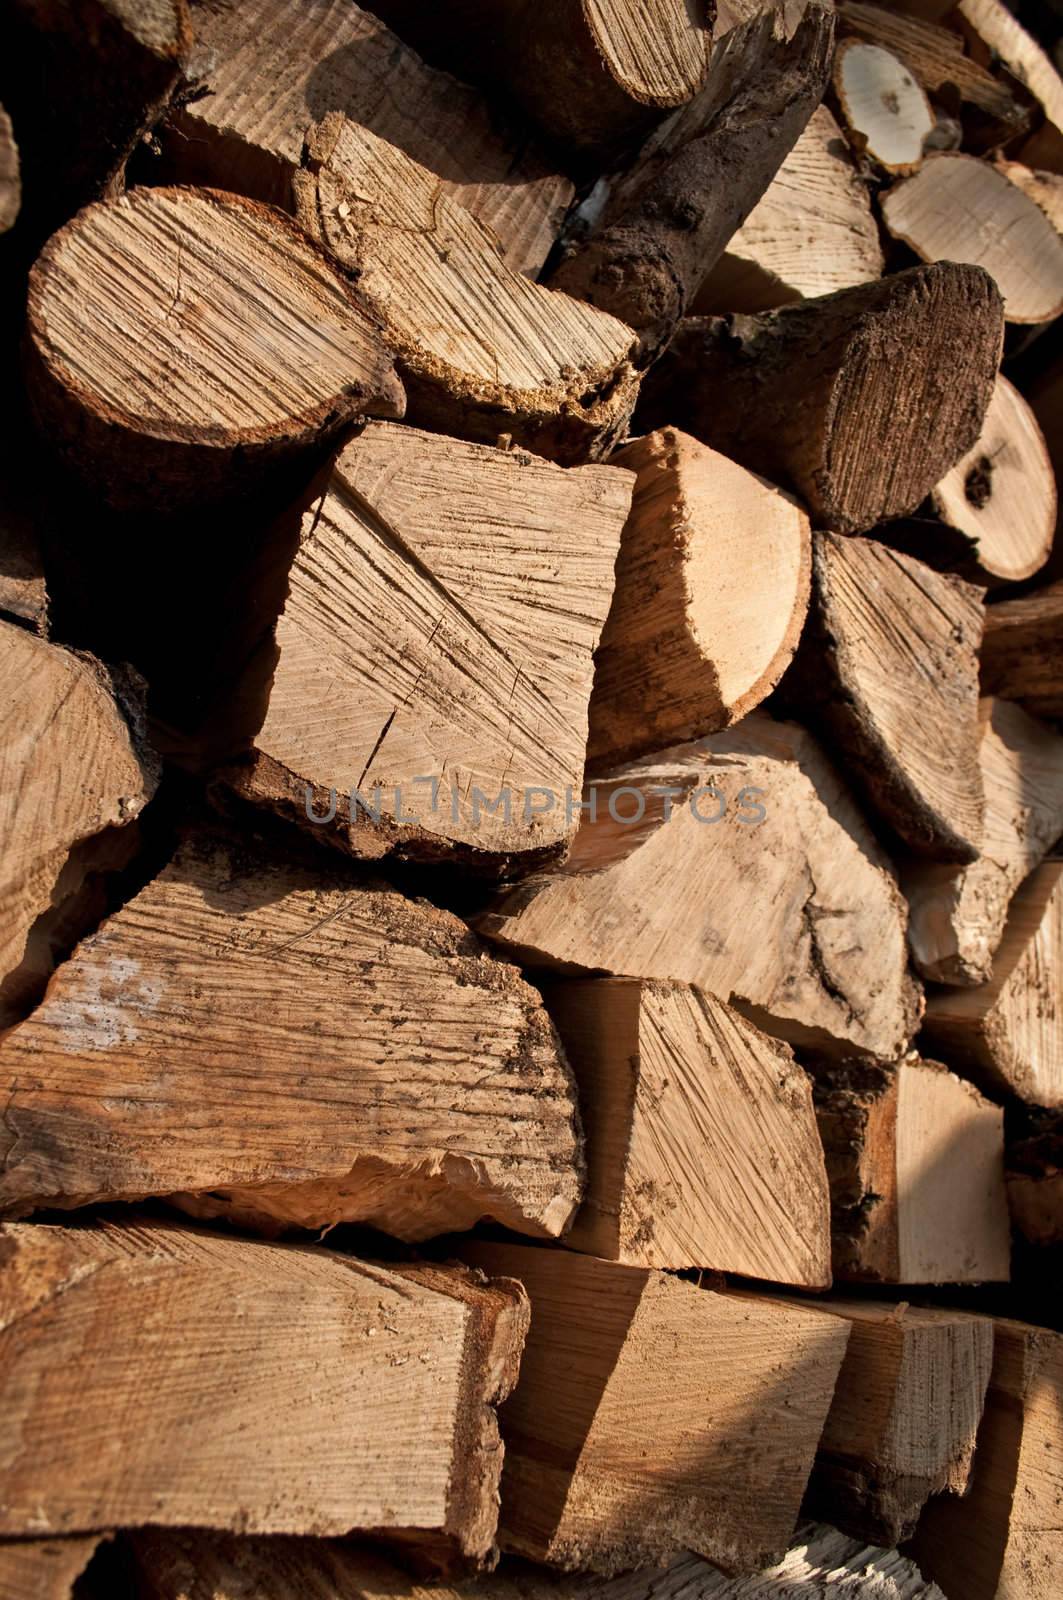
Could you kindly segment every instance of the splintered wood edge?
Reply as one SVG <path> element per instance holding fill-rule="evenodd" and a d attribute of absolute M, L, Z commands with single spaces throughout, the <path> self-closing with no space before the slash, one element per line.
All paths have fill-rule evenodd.
<path fill-rule="evenodd" d="M 886 172 L 899 176 L 908 175 L 917 170 L 923 159 L 926 138 L 935 127 L 935 118 L 927 96 L 907 63 L 886 45 L 860 38 L 851 37 L 842 40 L 836 51 L 832 75 L 839 106 L 846 124 L 858 143 L 860 150 Z M 886 100 L 886 93 L 897 99 L 897 88 L 910 95 L 911 104 L 903 110 L 913 125 L 912 138 L 916 137 L 915 123 L 922 122 L 923 128 L 919 150 L 908 159 L 888 160 L 865 125 L 867 106 L 857 109 L 854 96 L 847 92 L 845 78 L 846 63 L 854 66 L 856 52 L 873 53 L 886 66 L 894 67 L 899 80 L 896 88 L 890 87 L 881 95 L 887 115 L 899 115 L 902 108 L 893 109 Z M 895 131 L 887 128 L 886 133 L 895 135 Z M 864 85 L 865 102 L 868 88 Z"/>

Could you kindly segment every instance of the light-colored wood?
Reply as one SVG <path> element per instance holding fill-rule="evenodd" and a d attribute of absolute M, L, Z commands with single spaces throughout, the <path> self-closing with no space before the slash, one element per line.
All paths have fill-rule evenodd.
<path fill-rule="evenodd" d="M 458 918 L 403 895 L 206 839 L 186 846 L 167 869 L 115 914 L 62 965 L 37 1011 L 0 1041 L 5 1116 L 0 1204 L 9 1216 L 40 1208 L 175 1194 L 187 1209 L 269 1229 L 291 1224 L 316 1228 L 356 1219 L 410 1240 L 469 1226 L 485 1215 L 540 1236 L 560 1233 L 579 1202 L 582 1178 L 574 1086 L 538 996 L 512 968 L 487 958 Z"/>
<path fill-rule="evenodd" d="M 994 956 L 1002 938 L 1011 896 L 1063 832 L 1063 738 L 1010 701 L 986 697 L 980 704 L 981 735 L 979 753 L 986 803 L 984 840 L 977 861 L 966 865 L 911 859 L 902 867 L 901 882 L 909 904 L 909 941 L 916 967 L 926 979 L 961 986 L 985 983 L 992 975 Z"/>
<path fill-rule="evenodd" d="M 685 0 L 666 0 L 656 4 L 651 0 L 580 0 L 585 23 L 609 73 L 619 87 L 637 103 L 665 107 L 680 105 L 692 98 L 704 81 L 711 44 L 709 7 Z"/>
<path fill-rule="evenodd" d="M 0 233 L 8 231 L 16 222 L 21 202 L 21 191 L 19 154 L 10 119 L 4 108 L 0 105 Z"/>
<path fill-rule="evenodd" d="M 330 111 L 341 111 L 436 173 L 443 189 L 496 234 L 506 261 L 515 271 L 537 272 L 554 242 L 574 190 L 569 177 L 501 129 L 479 92 L 426 64 L 377 18 L 349 0 L 229 0 L 197 14 L 197 52 L 211 62 L 203 81 L 207 93 L 174 111 L 165 132 L 166 150 L 181 181 L 213 184 L 291 209 L 294 203 L 291 178 L 301 164 L 306 131 Z"/>
<path fill-rule="evenodd" d="M 694 315 L 731 311 L 757 312 L 808 296 L 822 295 L 881 277 L 884 263 L 878 229 L 867 190 L 845 146 L 841 128 L 825 104 L 817 108 L 758 205 L 732 237 L 718 266 L 703 282 L 690 307 Z"/>
<path fill-rule="evenodd" d="M 1016 1322 L 994 1319 L 994 1364 L 975 1454 L 972 1481 L 965 1497 L 943 1496 L 932 1501 L 924 1513 L 911 1552 L 923 1573 L 936 1580 L 950 1600 L 1056 1600 L 1063 1557 L 1063 1539 L 1058 1512 L 1063 1489 L 1063 1335 Z"/>
<path fill-rule="evenodd" d="M 1033 200 L 1045 214 L 1059 233 L 1063 234 L 1063 175 L 1056 172 L 1035 170 L 1019 161 L 1000 160 L 996 163 L 999 170 Z"/>
<path fill-rule="evenodd" d="M 1051 321 L 1063 311 L 1063 240 L 1037 204 L 992 165 L 961 152 L 942 152 L 929 157 L 914 176 L 899 180 L 881 198 L 881 213 L 887 229 L 926 262 L 957 261 L 981 265 L 994 277 L 1004 298 L 1006 320 L 1014 323 L 1035 324 Z"/>
<path fill-rule="evenodd" d="M 332 1535 L 363 1529 L 408 1539 L 436 1556 L 488 1561 L 494 1545 L 501 1452 L 493 1405 L 514 1383 L 528 1317 L 526 1298 L 513 1282 L 486 1283 L 452 1268 L 385 1269 L 315 1247 L 266 1244 L 157 1222 L 73 1227 L 9 1224 L 0 1229 L 0 1417 L 11 1448 L 0 1463 L 0 1533 L 35 1537 L 145 1524 Z"/>
<path fill-rule="evenodd" d="M 521 1280 L 531 1299 L 531 1325 L 518 1383 L 501 1417 L 506 1448 L 499 1538 L 503 1548 L 568 1569 L 616 1573 L 638 1565 L 662 1565 L 687 1547 L 733 1571 L 751 1572 L 780 1559 L 787 1547 L 846 1345 L 848 1326 L 805 1306 L 742 1298 L 657 1273 L 577 1255 L 502 1244 L 469 1242 L 460 1254 L 485 1271 Z M 771 1427 L 755 1425 L 769 1415 Z"/>
<path fill-rule="evenodd" d="M 99 1535 L 46 1540 L 0 1541 L 0 1600 L 72 1600 L 75 1583 L 88 1565 L 100 1542 Z"/>
<path fill-rule="evenodd" d="M 938 1064 L 911 1055 L 896 1063 L 854 1060 L 816 1067 L 814 1090 L 831 1191 L 834 1274 L 840 1280 L 907 1284 L 1006 1281 L 1009 1274 L 1009 1234 L 1003 1179 L 1003 1112 L 969 1084 Z"/>
<path fill-rule="evenodd" d="M 988 608 L 982 654 L 983 685 L 987 690 L 1021 702 L 1032 715 L 1063 719 L 1063 582 L 1056 582 L 1042 589 Z"/>
<path fill-rule="evenodd" d="M 437 176 L 370 131 L 333 112 L 308 134 L 309 167 L 294 178 L 299 219 L 345 271 L 356 276 L 359 295 L 381 321 L 407 387 L 409 421 L 494 444 L 502 433 L 550 458 L 569 464 L 605 455 L 626 426 L 637 392 L 639 379 L 631 364 L 634 333 L 614 317 L 532 282 L 508 268 L 482 225 L 444 192 Z"/>
<path fill-rule="evenodd" d="M 928 1037 L 950 1059 L 998 1094 L 1009 1093 L 1038 1106 L 1063 1106 L 1063 1032 L 1059 1023 L 1063 990 L 1063 862 L 1048 860 L 1034 870 L 1012 898 L 1003 935 L 994 962 L 992 979 L 975 988 L 942 989 L 929 998 L 924 1022 Z"/>
<path fill-rule="evenodd" d="M 1057 1116 L 1046 1121 L 1039 1131 L 1026 1138 L 1009 1144 L 1006 1154 L 1006 1181 L 1008 1201 L 1013 1227 L 1030 1244 L 1038 1247 L 1063 1245 L 1063 1117 Z"/>
<path fill-rule="evenodd" d="M 32 395 L 42 429 L 80 471 L 117 504 L 162 506 L 234 491 L 272 462 L 318 451 L 358 414 L 402 415 L 404 396 L 379 329 L 321 253 L 284 214 L 256 202 L 212 190 L 140 187 L 119 199 L 86 208 L 50 240 L 31 273 L 28 310 Z"/>
<path fill-rule="evenodd" d="M 20 626 L 0 620 L 0 900 L 0 1027 L 12 1023 L 41 989 L 53 963 L 53 937 L 75 910 L 88 874 L 121 852 L 121 831 L 135 821 L 155 790 L 158 769 L 143 739 L 135 685 L 118 673 L 113 677 L 97 661 L 50 645 Z"/>
<path fill-rule="evenodd" d="M 601 766 L 718 730 L 742 718 L 772 691 L 793 655 L 807 611 L 812 543 L 806 514 L 788 498 L 725 457 L 674 429 L 664 429 L 624 447 L 611 462 L 637 472 L 631 513 L 622 536 L 612 605 L 597 652 L 587 760 Z"/>
<path fill-rule="evenodd" d="M 957 0 L 955 15 L 976 58 L 987 65 L 999 62 L 1027 89 L 1043 110 L 1045 122 L 1025 147 L 1024 158 L 1034 165 L 1043 164 L 1063 173 L 1063 82 L 1047 54 L 1020 23 L 1003 0 Z"/>
<path fill-rule="evenodd" d="M 836 53 L 833 71 L 833 85 L 852 147 L 887 172 L 901 175 L 916 170 L 922 162 L 926 140 L 934 128 L 935 118 L 923 89 L 902 58 L 880 45 L 857 39 L 843 40 Z"/>
<path fill-rule="evenodd" d="M 720 1001 L 691 986 L 620 978 L 551 983 L 545 997 L 579 1084 L 588 1171 L 586 1198 L 564 1243 L 583 1252 L 629 1265 L 676 1269 L 698 1267 L 813 1288 L 830 1284 L 830 1223 L 827 1181 L 808 1079 L 785 1045 L 764 1035 Z"/>
<path fill-rule="evenodd" d="M 255 763 L 232 774 L 238 789 L 303 821 L 335 812 L 334 822 L 312 831 L 339 836 L 358 854 L 444 855 L 454 851 L 481 863 L 508 857 L 523 869 L 559 854 L 578 826 L 595 648 L 612 599 L 615 559 L 635 480 L 632 473 L 598 465 L 566 470 L 517 450 L 501 450 L 389 425 L 370 425 L 338 458 L 322 500 L 306 512 L 277 634 L 263 723 L 255 735 Z"/>
<path fill-rule="evenodd" d="M 863 1049 L 891 1056 L 902 1050 L 915 1030 L 920 1011 L 919 992 L 907 973 L 905 910 L 887 858 L 821 750 L 803 729 L 754 712 L 735 728 L 630 765 L 595 783 L 597 821 L 586 815 L 563 869 L 528 878 L 479 919 L 481 930 L 520 960 L 538 965 L 689 982 L 727 1000 L 771 1034 L 811 1047 Z"/>

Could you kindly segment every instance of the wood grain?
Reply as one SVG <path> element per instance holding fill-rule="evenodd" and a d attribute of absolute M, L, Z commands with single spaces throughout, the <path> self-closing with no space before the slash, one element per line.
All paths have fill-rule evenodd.
<path fill-rule="evenodd" d="M 983 684 L 988 691 L 1021 702 L 1031 714 L 1051 718 L 1063 718 L 1063 581 L 988 608 L 982 658 Z"/>
<path fill-rule="evenodd" d="M 73 1600 L 75 1583 L 88 1565 L 100 1542 L 99 1535 L 62 1539 L 0 1541 L 0 1600 Z"/>

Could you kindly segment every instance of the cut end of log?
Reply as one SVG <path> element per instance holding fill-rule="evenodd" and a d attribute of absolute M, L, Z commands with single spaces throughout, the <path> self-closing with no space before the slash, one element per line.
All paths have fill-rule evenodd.
<path fill-rule="evenodd" d="M 836 53 L 833 71 L 834 88 L 854 146 L 885 171 L 900 174 L 913 171 L 922 161 L 925 144 L 936 123 L 924 91 L 901 59 L 880 46 L 851 39 L 843 41 Z"/>
<path fill-rule="evenodd" d="M 586 25 L 607 73 L 623 93 L 640 105 L 667 108 L 683 105 L 695 95 L 706 79 L 712 42 L 711 26 L 714 4 L 691 5 L 688 0 L 661 0 L 651 5 L 645 0 L 580 0 Z"/>
<path fill-rule="evenodd" d="M 1019 702 L 1032 714 L 1050 719 L 1063 719 L 1063 581 L 1014 599 L 987 608 L 982 657 L 983 687 L 988 691 Z"/>

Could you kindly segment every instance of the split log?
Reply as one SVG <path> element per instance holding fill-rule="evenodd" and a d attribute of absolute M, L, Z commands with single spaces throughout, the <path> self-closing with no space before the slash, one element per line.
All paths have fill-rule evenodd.
<path fill-rule="evenodd" d="M 0 1283 L 7 1315 L 0 1337 L 0 1412 L 7 1437 L 33 1439 L 33 1449 L 9 1452 L 0 1464 L 0 1533 L 42 1535 L 151 1524 L 326 1535 L 385 1530 L 437 1560 L 489 1561 L 493 1550 L 501 1453 L 493 1407 L 514 1383 L 529 1314 L 520 1286 L 437 1268 L 387 1270 L 316 1247 L 268 1244 L 155 1223 L 70 1227 L 9 1224 L 0 1229 Z M 298 1427 L 277 1429 L 280 1414 L 298 1419 Z"/>
<path fill-rule="evenodd" d="M 408 389 L 410 422 L 494 444 L 502 433 L 545 456 L 570 464 L 605 455 L 625 428 L 637 395 L 638 377 L 631 364 L 635 335 L 616 319 L 511 272 L 484 226 L 447 195 L 435 175 L 368 130 L 333 112 L 308 133 L 309 168 L 294 177 L 298 218 L 357 284 L 359 294 L 380 319 Z"/>
<path fill-rule="evenodd" d="M 1018 1234 L 1030 1244 L 1038 1247 L 1063 1246 L 1063 1116 L 1049 1119 L 1038 1133 L 1009 1145 L 1006 1154 L 1006 1188 L 1012 1224 Z"/>
<path fill-rule="evenodd" d="M 826 106 L 818 106 L 760 202 L 729 241 L 725 254 L 700 287 L 690 306 L 694 315 L 733 311 L 758 312 L 809 296 L 823 295 L 881 277 L 884 267 L 878 229 L 866 187 L 846 149 L 840 127 Z"/>
<path fill-rule="evenodd" d="M 992 979 L 975 988 L 940 990 L 928 998 L 924 1027 L 934 1046 L 995 1093 L 1013 1094 L 1025 1101 L 1040 1106 L 1063 1107 L 1063 1036 L 1059 1024 L 1063 971 L 1063 861 L 1046 861 L 1029 876 L 1011 900 L 1005 931 L 995 958 Z"/>
<path fill-rule="evenodd" d="M 827 1182 L 808 1079 L 785 1044 L 772 1040 L 711 995 L 686 985 L 619 979 L 551 983 L 544 994 L 578 1081 L 586 1138 L 588 1176 L 585 1200 L 564 1243 L 578 1250 L 631 1266 L 711 1269 L 811 1288 L 830 1286 L 830 1224 Z"/>
<path fill-rule="evenodd" d="M 129 672 L 111 674 L 98 662 L 48 644 L 24 628 L 0 620 L 0 678 L 5 686 L 0 708 L 0 748 L 4 753 L 0 782 L 0 1027 L 8 1025 L 37 997 L 52 969 L 56 945 L 81 931 L 80 918 L 91 914 L 91 874 L 125 864 L 136 838 L 132 825 L 156 789 L 157 765 L 142 736 L 141 686 Z"/>
<path fill-rule="evenodd" d="M 988 608 L 982 655 L 983 686 L 989 691 L 1019 701 L 1031 714 L 1051 718 L 1063 718 L 1063 582 L 1057 582 L 1040 590 Z"/>
<path fill-rule="evenodd" d="M 916 171 L 923 159 L 926 142 L 935 126 L 935 117 L 925 93 L 903 59 L 878 44 L 858 39 L 845 39 L 836 52 L 833 70 L 833 85 L 842 116 L 855 150 L 886 172 L 900 174 Z"/>
<path fill-rule="evenodd" d="M 1063 82 L 1048 56 L 1020 23 L 1003 0 L 957 0 L 955 17 L 976 60 L 985 65 L 1002 65 L 1027 91 L 1043 112 L 1044 123 L 1024 147 L 1023 159 L 1063 173 Z"/>
<path fill-rule="evenodd" d="M 30 274 L 29 315 L 31 396 L 42 432 L 113 504 L 136 508 L 145 503 L 165 507 L 239 492 L 270 466 L 304 457 L 313 461 L 357 414 L 402 415 L 403 393 L 378 328 L 317 250 L 288 217 L 256 202 L 210 190 L 141 188 L 118 200 L 86 208 L 48 243 Z"/>
<path fill-rule="evenodd" d="M 587 761 L 602 766 L 714 731 L 740 720 L 772 691 L 794 653 L 808 606 L 811 542 L 807 516 L 791 500 L 728 459 L 675 429 L 667 428 L 632 443 L 611 458 L 613 465 L 631 468 L 637 474 L 631 513 L 622 535 L 613 602 L 597 651 Z"/>
<path fill-rule="evenodd" d="M 992 976 L 994 956 L 1002 938 L 1012 894 L 1063 833 L 1063 738 L 1007 700 L 988 698 L 980 704 L 980 764 L 986 801 L 984 842 L 977 861 L 964 866 L 913 860 L 904 865 L 900 879 L 909 904 L 909 941 L 916 966 L 925 978 L 941 983 L 965 986 L 985 983 Z"/>
<path fill-rule="evenodd" d="M 357 1220 L 410 1240 L 469 1226 L 485 1215 L 532 1235 L 557 1235 L 580 1199 L 582 1173 L 574 1087 L 541 1000 L 513 968 L 487 958 L 458 918 L 397 893 L 207 839 L 195 841 L 62 964 L 38 1010 L 0 1042 L 6 1113 L 0 1204 L 7 1215 L 107 1200 L 170 1196 L 195 1215 L 224 1215 L 265 1231 Z"/>
<path fill-rule="evenodd" d="M 730 239 L 756 206 L 822 99 L 830 69 L 834 31 L 833 7 L 816 1 L 806 11 L 791 41 L 778 37 L 776 51 L 764 53 L 758 74 L 746 80 L 698 132 L 656 164 L 652 180 L 623 208 L 616 193 L 602 225 L 588 242 L 564 260 L 552 278 L 552 284 L 624 320 L 641 335 L 642 360 L 647 365 L 668 343 L 699 286 L 723 254 Z"/>
<path fill-rule="evenodd" d="M 292 175 L 300 168 L 306 130 L 328 112 L 341 111 L 437 174 L 444 192 L 457 200 L 497 236 L 508 264 L 516 271 L 537 272 L 553 244 L 574 190 L 569 178 L 500 126 L 478 91 L 427 65 L 377 18 L 350 0 L 228 0 L 227 4 L 202 9 L 197 15 L 197 53 L 211 62 L 199 87 L 207 93 L 174 110 L 163 133 L 178 181 L 218 186 L 293 210 Z"/>
<path fill-rule="evenodd" d="M 393 426 L 372 425 L 339 455 L 322 501 L 307 511 L 275 637 L 264 720 L 255 735 L 253 765 L 231 772 L 236 788 L 368 856 L 444 857 L 455 852 L 486 871 L 534 866 L 559 855 L 577 830 L 595 649 L 612 599 L 614 563 L 634 481 L 632 474 L 594 465 L 567 471 L 531 456 Z"/>
<path fill-rule="evenodd" d="M 1009 1273 L 1009 1234 L 1002 1170 L 1003 1112 L 940 1064 L 910 1056 L 894 1064 L 856 1059 L 816 1067 L 814 1090 L 831 1191 L 834 1275 L 842 1280 L 903 1284 L 1007 1281 Z"/>
<path fill-rule="evenodd" d="M 506 1449 L 499 1538 L 503 1548 L 561 1567 L 613 1574 L 640 1565 L 663 1565 L 686 1547 L 732 1571 L 752 1572 L 782 1557 L 789 1541 L 849 1335 L 845 1323 L 804 1306 L 739 1297 L 652 1272 L 572 1254 L 504 1244 L 469 1242 L 460 1253 L 485 1271 L 521 1280 L 531 1299 L 531 1326 L 517 1385 L 501 1416 Z"/>
<path fill-rule="evenodd" d="M 998 159 L 996 163 L 998 170 L 1032 199 L 1046 215 L 1058 233 L 1063 234 L 1063 174 L 1034 170 L 1021 162 Z"/>
<path fill-rule="evenodd" d="M 101 1541 L 98 1535 L 65 1539 L 0 1541 L 0 1600 L 72 1600 L 75 1583 L 85 1570 Z"/>
<path fill-rule="evenodd" d="M 1026 1600 L 1054 1600 L 1063 1556 L 1063 1536 L 1058 1515 L 1063 1479 L 1063 1335 L 1005 1319 L 994 1319 L 994 1363 L 977 1443 L 971 1485 L 962 1500 L 949 1495 L 934 1499 L 924 1512 L 911 1551 L 921 1570 L 938 1582 L 949 1600 L 1004 1600 L 1012 1594 Z"/>
<path fill-rule="evenodd" d="M 867 802 L 909 847 L 942 860 L 977 860 L 984 829 L 984 798 L 979 760 L 978 653 L 983 624 L 982 591 L 870 539 L 818 534 L 813 539 L 813 578 L 809 622 L 783 693 L 786 703 L 821 733 L 827 745 L 839 749 L 847 775 L 857 783 Z M 928 722 L 913 723 L 912 709 L 917 704 Z M 923 736 L 928 725 L 935 729 L 932 740 Z"/>
<path fill-rule="evenodd" d="M 881 215 L 888 230 L 926 262 L 970 262 L 991 273 L 1003 297 L 1006 320 L 1021 324 L 1048 323 L 1063 312 L 1063 240 L 1038 205 L 989 163 L 960 152 L 939 152 L 928 158 L 917 173 L 894 184 L 881 198 Z"/>
<path fill-rule="evenodd" d="M 21 202 L 21 188 L 19 154 L 10 119 L 4 108 L 0 105 L 0 234 L 10 230 L 17 218 Z"/>
<path fill-rule="evenodd" d="M 670 348 L 646 379 L 636 424 L 645 431 L 667 424 L 677 425 L 746 466 L 797 490 L 818 525 L 840 532 L 859 532 L 915 509 L 979 436 L 999 365 L 1003 327 L 1000 294 L 988 274 L 976 267 L 946 263 L 921 267 L 753 317 L 691 318 L 682 324 Z"/>
<path fill-rule="evenodd" d="M 907 1045 L 919 1018 L 919 992 L 907 972 L 905 913 L 888 861 L 834 770 L 806 731 L 756 712 L 732 730 L 658 754 L 597 780 L 584 803 L 597 813 L 584 819 L 564 868 L 524 880 L 478 921 L 481 931 L 522 962 L 576 970 L 689 982 L 725 999 L 767 1032 L 812 1048 L 853 1048 L 895 1056 Z"/>
<path fill-rule="evenodd" d="M 42 636 L 47 635 L 49 598 L 42 554 L 38 540 L 35 519 L 11 479 L 16 470 L 5 442 L 0 444 L 3 465 L 0 471 L 0 618 L 20 622 Z"/>

